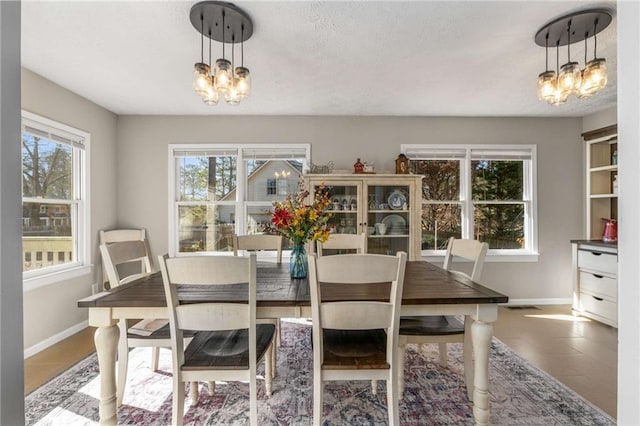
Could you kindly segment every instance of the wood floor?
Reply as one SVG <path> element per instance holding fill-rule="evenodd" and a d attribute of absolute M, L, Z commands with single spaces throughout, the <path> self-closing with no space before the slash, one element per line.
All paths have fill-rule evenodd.
<path fill-rule="evenodd" d="M 569 306 L 540 306 L 539 309 L 516 309 L 500 308 L 499 319 L 494 325 L 494 335 L 513 349 L 518 354 L 574 390 L 612 416 L 616 417 L 617 385 L 617 329 L 584 318 L 572 317 Z M 25 394 L 30 392 L 84 357 L 94 351 L 93 334 L 95 329 L 89 328 L 25 360 Z"/>

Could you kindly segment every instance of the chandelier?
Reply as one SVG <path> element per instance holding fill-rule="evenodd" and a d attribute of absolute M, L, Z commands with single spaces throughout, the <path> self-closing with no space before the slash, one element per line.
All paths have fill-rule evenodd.
<path fill-rule="evenodd" d="M 216 105 L 222 97 L 227 104 L 235 105 L 249 96 L 251 88 L 251 76 L 248 68 L 244 67 L 244 41 L 250 38 L 253 32 L 253 24 L 247 13 L 231 3 L 216 1 L 203 1 L 192 6 L 190 13 L 190 21 L 201 36 L 201 59 L 194 66 L 194 79 L 193 86 L 195 91 L 207 105 Z M 222 57 L 212 63 L 211 44 L 212 39 L 222 43 Z M 235 43 L 240 43 L 240 66 L 236 66 L 235 49 Z M 205 36 L 208 40 L 208 64 L 204 61 L 205 43 Z M 227 59 L 225 50 L 226 44 L 230 44 L 231 52 L 231 62 Z"/>
<path fill-rule="evenodd" d="M 545 71 L 538 76 L 537 85 L 538 99 L 547 101 L 550 105 L 560 105 L 565 103 L 570 95 L 574 94 L 579 98 L 586 98 L 595 94 L 607 85 L 607 74 L 606 59 L 597 57 L 597 34 L 606 28 L 612 20 L 612 13 L 605 9 L 589 9 L 568 14 L 555 19 L 542 27 L 535 35 L 536 44 L 545 48 Z M 585 45 L 584 61 L 585 65 L 582 70 L 578 63 L 571 60 L 570 46 L 574 43 L 584 41 Z M 549 46 L 556 48 L 556 70 L 549 70 L 548 52 Z M 560 66 L 560 46 L 567 46 L 567 62 Z M 587 62 L 588 42 L 589 37 L 593 37 L 593 59 Z"/>

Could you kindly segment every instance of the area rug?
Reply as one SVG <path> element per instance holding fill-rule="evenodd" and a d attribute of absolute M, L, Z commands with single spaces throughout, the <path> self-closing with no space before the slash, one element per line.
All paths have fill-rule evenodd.
<path fill-rule="evenodd" d="M 571 390 L 513 353 L 506 345 L 494 338 L 491 344 L 490 361 L 490 424 L 499 425 L 615 425 L 614 420 Z M 449 368 L 439 366 L 437 345 L 424 345 L 419 352 L 416 346 L 410 346 L 407 351 L 405 394 L 400 403 L 400 417 L 402 425 L 473 425 L 472 407 L 466 396 L 462 365 L 462 348 L 460 344 L 449 344 Z M 261 375 L 258 389 L 259 425 L 310 425 L 312 418 L 312 353 L 309 323 L 304 320 L 282 320 L 283 346 L 278 349 L 277 376 L 274 380 L 272 397 L 266 396 Z M 99 386 L 97 359 L 94 353 L 25 397 L 26 425 L 97 425 Z M 135 348 L 130 353 L 128 381 L 123 404 L 118 413 L 118 424 L 155 425 L 171 424 L 171 355 L 169 350 L 161 350 L 159 372 L 150 371 L 151 351 L 146 348 Z M 370 382 L 330 382 L 325 385 L 323 425 L 387 425 L 386 393 L 384 381 L 380 383 L 377 395 L 372 395 Z M 185 402 L 185 424 L 200 425 L 235 425 L 248 424 L 248 383 L 218 382 L 213 395 L 209 395 L 207 384 L 201 383 L 198 404 L 192 407 L 188 397 Z"/>

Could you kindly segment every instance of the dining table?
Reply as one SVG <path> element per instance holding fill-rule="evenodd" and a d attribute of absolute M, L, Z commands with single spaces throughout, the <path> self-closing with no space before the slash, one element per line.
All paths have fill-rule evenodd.
<path fill-rule="evenodd" d="M 499 304 L 508 302 L 507 296 L 472 281 L 458 274 L 452 273 L 426 261 L 407 261 L 404 281 L 401 312 L 401 316 L 432 315 L 466 315 L 473 319 L 471 326 L 472 347 L 474 355 L 473 383 L 467 383 L 467 387 L 473 387 L 473 415 L 476 425 L 487 425 L 489 421 L 489 352 L 493 329 L 492 323 L 497 320 Z M 118 321 L 125 319 L 156 318 L 169 318 L 161 274 L 157 272 L 140 279 L 79 300 L 77 304 L 79 308 L 88 308 L 89 325 L 97 327 L 94 338 L 98 360 L 100 379 L 100 399 L 99 408 L 100 424 L 115 425 L 117 420 L 116 381 L 116 354 L 119 339 L 127 336 L 120 336 Z M 290 279 L 289 264 L 259 261 L 257 265 L 256 318 L 311 318 L 311 305 L 308 279 Z M 384 300 L 389 295 L 388 283 L 346 285 L 321 283 L 322 299 L 327 301 Z M 203 290 L 201 286 L 179 286 L 178 295 L 180 303 L 214 302 L 246 302 L 246 283 Z"/>

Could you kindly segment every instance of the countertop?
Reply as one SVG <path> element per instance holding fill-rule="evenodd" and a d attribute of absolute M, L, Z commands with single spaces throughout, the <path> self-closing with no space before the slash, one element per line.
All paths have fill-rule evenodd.
<path fill-rule="evenodd" d="M 580 244 L 587 244 L 597 246 L 606 247 L 610 248 L 617 249 L 617 242 L 606 242 L 602 240 L 570 240 L 571 243 Z"/>

